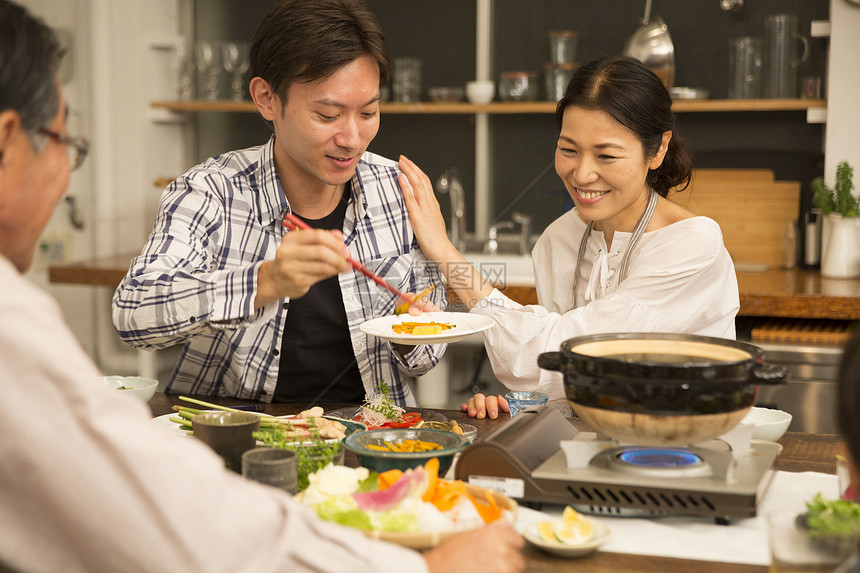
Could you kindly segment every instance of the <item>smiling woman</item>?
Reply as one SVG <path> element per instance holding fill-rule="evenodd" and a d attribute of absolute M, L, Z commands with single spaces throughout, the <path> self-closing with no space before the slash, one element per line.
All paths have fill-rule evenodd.
<path fill-rule="evenodd" d="M 610 332 L 672 332 L 732 338 L 739 299 L 734 269 L 716 222 L 700 217 L 665 199 L 671 189 L 684 188 L 691 178 L 692 160 L 674 129 L 671 97 L 660 79 L 636 59 L 620 56 L 595 60 L 577 70 L 558 105 L 556 116 L 559 131 L 555 156 L 556 171 L 576 206 L 551 224 L 541 236 L 532 254 L 539 305 L 523 307 L 490 286 L 446 238 L 445 225 L 429 179 L 414 163 L 402 157 L 400 185 L 420 245 L 430 259 L 437 262 L 451 287 L 473 313 L 491 317 L 496 325 L 484 333 L 485 345 L 496 377 L 512 390 L 545 391 L 552 399 L 565 398 L 560 376 L 537 367 L 537 356 L 574 336 Z M 502 399 L 492 398 L 489 406 L 481 394 L 464 407 L 474 417 L 508 408 Z"/>

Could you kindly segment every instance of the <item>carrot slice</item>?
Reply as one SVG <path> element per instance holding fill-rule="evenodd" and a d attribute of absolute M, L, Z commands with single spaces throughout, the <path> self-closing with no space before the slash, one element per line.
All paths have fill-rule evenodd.
<path fill-rule="evenodd" d="M 467 494 L 485 523 L 490 523 L 498 520 L 501 516 L 501 510 L 498 506 L 495 499 L 489 491 L 485 490 L 484 493 L 486 501 L 477 499 L 470 494 Z"/>
<path fill-rule="evenodd" d="M 393 469 L 385 472 L 380 473 L 377 478 L 378 486 L 379 490 L 384 490 L 391 486 L 402 477 L 403 473 L 400 469 Z"/>
<path fill-rule="evenodd" d="M 461 495 L 467 495 L 467 490 L 465 485 L 462 481 L 446 482 L 439 480 L 436 485 L 435 494 L 430 501 L 441 511 L 446 511 L 455 506 Z"/>
<path fill-rule="evenodd" d="M 434 496 L 438 480 L 439 460 L 434 457 L 426 462 L 424 468 L 428 481 L 428 485 L 427 489 L 422 497 L 423 501 L 427 502 L 431 501 Z"/>

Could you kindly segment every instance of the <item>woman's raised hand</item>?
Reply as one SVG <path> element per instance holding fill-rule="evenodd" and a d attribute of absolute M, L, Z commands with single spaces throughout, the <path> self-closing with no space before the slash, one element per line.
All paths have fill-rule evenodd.
<path fill-rule="evenodd" d="M 446 259 L 446 251 L 455 250 L 447 236 L 446 227 L 439 204 L 436 199 L 432 183 L 426 174 L 412 161 L 401 155 L 399 161 L 399 166 L 402 172 L 399 176 L 399 181 L 414 232 L 422 250 L 430 260 L 438 262 Z"/>

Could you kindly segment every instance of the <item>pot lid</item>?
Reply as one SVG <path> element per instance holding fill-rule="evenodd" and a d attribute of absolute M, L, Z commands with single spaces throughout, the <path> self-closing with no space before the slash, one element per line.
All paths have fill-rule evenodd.
<path fill-rule="evenodd" d="M 664 364 L 679 364 L 747 361 L 756 357 L 746 350 L 732 346 L 705 341 L 693 340 L 655 338 L 650 336 L 635 338 L 613 338 L 601 340 L 583 341 L 564 347 L 571 352 L 587 356 L 613 359 L 628 362 L 654 362 Z"/>

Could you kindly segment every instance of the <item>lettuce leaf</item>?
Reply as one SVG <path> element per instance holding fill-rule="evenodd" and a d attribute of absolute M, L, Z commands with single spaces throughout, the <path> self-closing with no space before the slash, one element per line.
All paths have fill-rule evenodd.
<path fill-rule="evenodd" d="M 333 500 L 329 500 L 314 506 L 317 514 L 321 519 L 332 522 L 366 531 L 373 529 L 371 522 L 370 516 L 366 513 L 356 508 L 344 510 L 342 505 Z"/>
<path fill-rule="evenodd" d="M 417 513 L 411 509 L 397 508 L 382 512 L 366 512 L 356 508 L 346 508 L 334 498 L 313 506 L 317 514 L 321 519 L 362 530 L 378 530 L 390 532 L 410 532 L 418 530 L 419 521 Z"/>

